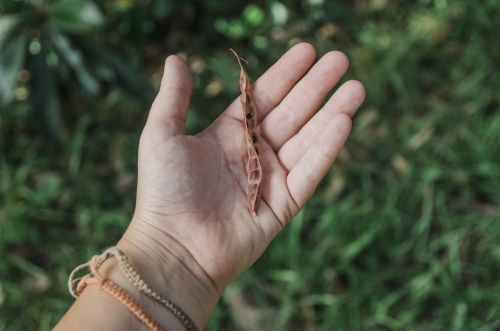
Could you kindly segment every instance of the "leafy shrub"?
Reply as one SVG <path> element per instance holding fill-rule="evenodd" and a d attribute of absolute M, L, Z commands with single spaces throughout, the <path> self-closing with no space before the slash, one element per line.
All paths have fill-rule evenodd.
<path fill-rule="evenodd" d="M 128 94 L 145 102 L 150 102 L 154 96 L 154 90 L 148 79 L 134 70 L 115 52 L 101 42 L 96 41 L 89 33 L 99 31 L 105 25 L 105 17 L 99 7 L 91 0 L 60 0 L 56 1 L 39 0 L 35 1 L 7 1 L 3 6 L 4 13 L 0 18 L 0 92 L 0 101 L 6 104 L 11 103 L 20 72 L 25 68 L 30 70 L 24 72 L 24 76 L 30 75 L 31 102 L 34 114 L 37 118 L 39 125 L 57 136 L 61 128 L 61 102 L 60 92 L 71 93 L 80 93 L 89 97 L 102 96 L 106 89 L 104 83 L 110 84 L 123 90 Z M 24 98 L 26 94 L 22 88 L 20 98 Z"/>

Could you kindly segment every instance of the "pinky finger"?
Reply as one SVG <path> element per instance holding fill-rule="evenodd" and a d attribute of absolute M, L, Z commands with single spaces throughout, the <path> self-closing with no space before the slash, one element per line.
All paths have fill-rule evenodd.
<path fill-rule="evenodd" d="M 341 113 L 334 116 L 320 134 L 315 143 L 309 147 L 297 164 L 291 170 L 287 178 L 287 184 L 291 197 L 301 209 L 310 197 L 311 197 L 320 181 L 330 168 L 341 149 L 344 145 L 350 132 L 352 124 L 351 119 L 348 115 Z"/>

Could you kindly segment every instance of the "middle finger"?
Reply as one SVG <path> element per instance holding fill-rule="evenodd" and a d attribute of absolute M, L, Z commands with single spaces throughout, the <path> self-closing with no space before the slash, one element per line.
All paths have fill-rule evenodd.
<path fill-rule="evenodd" d="M 313 67 L 295 86 L 276 108 L 264 118 L 260 125 L 260 132 L 275 151 L 278 151 L 284 143 L 297 133 L 300 129 L 312 116 L 321 104 L 323 100 L 329 92 L 338 82 L 347 70 L 349 61 L 343 53 L 336 51 L 326 53 Z"/>

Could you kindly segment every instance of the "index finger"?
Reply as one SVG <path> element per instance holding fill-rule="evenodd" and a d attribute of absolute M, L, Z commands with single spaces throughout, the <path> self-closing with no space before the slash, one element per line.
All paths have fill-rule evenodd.
<path fill-rule="evenodd" d="M 293 87 L 304 75 L 314 62 L 316 54 L 314 47 L 310 44 L 306 43 L 301 43 L 294 46 L 288 51 L 251 86 L 251 93 L 257 109 L 257 114 L 259 122 L 263 120 L 283 99 L 290 91 Z M 238 97 L 227 109 L 223 114 L 239 119 L 242 117 L 241 104 Z"/>

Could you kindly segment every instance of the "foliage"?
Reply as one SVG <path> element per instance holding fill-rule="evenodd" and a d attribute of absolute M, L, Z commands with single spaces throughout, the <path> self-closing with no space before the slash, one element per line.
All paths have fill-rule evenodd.
<path fill-rule="evenodd" d="M 125 90 L 129 94 L 146 102 L 150 102 L 154 95 L 154 90 L 146 78 L 131 70 L 119 56 L 106 46 L 89 38 L 86 33 L 98 30 L 104 26 L 104 16 L 98 6 L 89 0 L 33 0 L 31 1 L 6 1 L 0 10 L 4 12 L 0 19 L 0 91 L 0 101 L 7 105 L 12 101 L 20 72 L 22 81 L 27 81 L 31 75 L 31 100 L 33 112 L 40 126 L 56 137 L 61 133 L 60 94 L 58 85 L 64 85 L 67 92 L 80 92 L 87 96 L 103 96 L 104 91 L 101 83 L 107 82 Z M 21 86 L 17 91 L 17 99 L 24 100 L 28 94 L 26 87 Z M 30 56 L 24 61 L 28 50 Z"/>
<path fill-rule="evenodd" d="M 91 34 L 69 39 L 74 48 L 83 49 L 85 41 L 100 37 L 135 63 L 140 63 L 158 87 L 164 58 L 173 52 L 184 58 L 193 72 L 194 94 L 186 128 L 191 134 L 201 131 L 237 94 L 238 67 L 227 48 L 234 47 L 249 63 L 247 73 L 256 79 L 292 45 L 303 40 L 313 43 L 319 56 L 334 49 L 346 52 L 352 66 L 345 79 L 358 79 L 368 87 L 365 105 L 354 118 L 353 133 L 337 161 L 306 208 L 279 235 L 259 261 L 228 288 L 206 330 L 261 329 L 296 330 L 497 330 L 500 326 L 500 179 L 500 96 L 499 57 L 500 6 L 496 0 L 466 1 L 421 0 L 417 1 L 371 0 L 349 1 L 293 0 L 244 3 L 231 1 L 124 1 L 100 1 L 99 6 L 110 25 Z M 57 145 L 38 133 L 30 105 L 21 100 L 2 110 L 0 156 L 0 286 L 0 330 L 50 329 L 72 302 L 65 289 L 68 271 L 119 238 L 133 212 L 138 139 L 147 115 L 147 107 L 120 99 L 113 90 L 105 97 L 86 101 L 73 93 L 60 93 L 69 137 Z M 36 84 L 52 84 L 61 92 L 66 88 L 56 81 L 35 82 L 34 66 L 28 69 L 32 78 L 23 84 L 33 84 L 32 97 L 44 98 L 48 104 L 56 102 L 39 91 Z M 98 48 L 84 56 L 100 57 Z M 9 49 L 32 42 L 16 41 Z M 0 70 L 7 61 L 2 52 Z"/>

